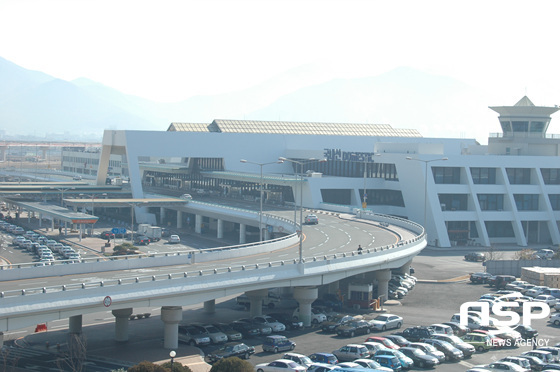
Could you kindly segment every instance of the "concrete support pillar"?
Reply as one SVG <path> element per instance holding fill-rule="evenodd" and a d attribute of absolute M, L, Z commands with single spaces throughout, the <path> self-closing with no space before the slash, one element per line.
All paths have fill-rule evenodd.
<path fill-rule="evenodd" d="M 182 306 L 163 306 L 161 310 L 161 319 L 164 323 L 164 349 L 178 349 L 178 326 L 182 318 Z"/>
<path fill-rule="evenodd" d="M 165 221 L 165 217 L 166 209 L 164 207 L 160 207 L 160 226 L 164 226 Z"/>
<path fill-rule="evenodd" d="M 387 301 L 388 297 L 388 283 L 391 278 L 391 270 L 389 269 L 385 269 L 381 270 L 375 271 L 375 278 L 377 279 L 378 283 L 378 296 L 382 298 L 382 301 Z"/>
<path fill-rule="evenodd" d="M 249 299 L 250 303 L 250 317 L 262 315 L 262 307 L 263 301 L 268 295 L 268 289 L 260 289 L 262 290 L 247 291 L 245 293 Z"/>
<path fill-rule="evenodd" d="M 218 239 L 222 239 L 223 237 L 223 221 L 222 219 L 218 219 L 217 222 L 217 237 Z"/>
<path fill-rule="evenodd" d="M 201 234 L 202 230 L 202 215 L 196 214 L 195 217 L 195 233 Z"/>
<path fill-rule="evenodd" d="M 3 346 L 4 338 L 4 332 L 0 332 L 0 348 L 4 347 Z"/>
<path fill-rule="evenodd" d="M 71 316 L 69 319 L 69 333 L 80 334 L 82 333 L 82 315 L 77 315 L 75 316 Z"/>
<path fill-rule="evenodd" d="M 39 228 L 43 227 L 42 226 L 42 223 L 43 217 L 41 213 L 39 213 Z"/>
<path fill-rule="evenodd" d="M 410 260 L 407 262 L 402 266 L 398 269 L 398 272 L 402 274 L 410 274 L 410 268 L 412 264 L 412 260 Z"/>
<path fill-rule="evenodd" d="M 239 244 L 245 244 L 246 242 L 246 225 L 244 224 L 240 224 L 239 237 Z"/>
<path fill-rule="evenodd" d="M 270 240 L 270 234 L 268 229 L 265 225 L 263 228 L 264 229 L 263 234 L 263 240 L 265 241 Z"/>
<path fill-rule="evenodd" d="M 128 331 L 128 326 L 129 318 L 133 311 L 133 308 L 128 308 L 124 309 L 120 309 L 111 311 L 114 317 L 115 315 L 115 341 L 120 342 L 126 342 L 129 340 Z"/>
<path fill-rule="evenodd" d="M 214 314 L 215 312 L 215 300 L 213 299 L 214 300 L 205 301 L 204 304 L 204 312 L 207 314 Z"/>
<path fill-rule="evenodd" d="M 51 220 L 51 228 L 53 232 L 55 228 L 55 222 L 54 218 L 52 219 Z"/>
<path fill-rule="evenodd" d="M 294 287 L 294 298 L 299 304 L 299 321 L 302 321 L 305 327 L 309 327 L 312 323 L 311 306 L 312 302 L 318 298 L 318 289 L 315 287 Z"/>
<path fill-rule="evenodd" d="M 181 211 L 177 211 L 177 227 L 178 229 L 182 229 L 183 228 L 183 224 L 182 217 L 183 213 Z"/>

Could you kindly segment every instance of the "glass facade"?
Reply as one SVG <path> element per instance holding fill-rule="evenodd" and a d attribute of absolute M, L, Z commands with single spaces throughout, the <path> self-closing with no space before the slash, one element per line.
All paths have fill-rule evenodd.
<path fill-rule="evenodd" d="M 560 169 L 558 168 L 541 168 L 541 172 L 543 179 L 544 183 L 548 185 L 559 185 L 560 183 Z"/>
<path fill-rule="evenodd" d="M 560 194 L 551 194 L 550 193 L 549 198 L 551 204 L 552 210 L 559 211 L 560 209 Z"/>
<path fill-rule="evenodd" d="M 318 172 L 328 176 L 358 178 L 364 178 L 364 167 L 365 169 L 365 178 L 380 178 L 391 181 L 398 181 L 398 176 L 395 164 L 372 162 L 337 160 L 329 160 L 325 162 L 313 161 L 307 161 L 304 159 L 292 159 L 304 163 L 303 172 L 312 171 Z M 293 163 L 292 164 L 295 173 L 299 173 L 300 169 L 299 164 Z"/>
<path fill-rule="evenodd" d="M 439 199 L 441 206 L 442 210 L 447 211 L 464 211 L 468 210 L 468 194 L 439 194 Z"/>
<path fill-rule="evenodd" d="M 475 167 L 470 169 L 472 178 L 474 184 L 496 184 L 496 168 L 485 168 Z"/>
<path fill-rule="evenodd" d="M 514 194 L 514 198 L 516 205 L 518 211 L 534 211 L 539 209 L 539 194 Z"/>
<path fill-rule="evenodd" d="M 461 184 L 460 171 L 460 167 L 432 167 L 432 171 L 435 183 L 438 184 Z"/>
<path fill-rule="evenodd" d="M 531 169 L 529 168 L 506 168 L 506 171 L 510 184 L 530 184 L 531 182 Z"/>
<path fill-rule="evenodd" d="M 367 198 L 366 200 L 368 205 L 383 205 L 404 207 L 404 200 L 401 191 L 395 190 L 377 189 L 373 190 L 369 188 L 366 192 Z M 360 199 L 363 200 L 363 188 L 359 191 L 360 193 Z"/>
<path fill-rule="evenodd" d="M 503 200 L 504 202 L 504 194 L 478 194 L 477 196 L 479 201 L 480 209 L 484 211 L 502 211 L 504 205 Z"/>
<path fill-rule="evenodd" d="M 510 221 L 486 221 L 485 224 L 488 234 L 489 238 L 511 238 L 515 236 L 512 224 Z"/>

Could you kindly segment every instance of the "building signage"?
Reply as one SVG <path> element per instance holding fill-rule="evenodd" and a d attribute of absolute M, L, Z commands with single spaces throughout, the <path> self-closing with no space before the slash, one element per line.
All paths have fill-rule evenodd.
<path fill-rule="evenodd" d="M 351 152 L 343 151 L 340 149 L 324 149 L 324 157 L 329 161 L 333 161 L 338 160 L 345 161 L 374 162 L 375 153 L 371 152 Z"/>

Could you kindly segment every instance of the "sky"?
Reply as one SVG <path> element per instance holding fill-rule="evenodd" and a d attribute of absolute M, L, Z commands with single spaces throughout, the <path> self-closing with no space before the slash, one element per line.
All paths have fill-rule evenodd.
<path fill-rule="evenodd" d="M 196 0 L 0 0 L 0 56 L 28 69 L 36 70 L 67 80 L 85 77 L 127 93 L 162 102 L 180 101 L 196 95 L 209 95 L 235 91 L 253 86 L 293 68 L 310 64 L 316 67 L 318 79 L 375 76 L 401 66 L 412 67 L 429 73 L 452 77 L 488 93 L 491 105 L 511 105 L 527 94 L 536 105 L 552 106 L 560 103 L 559 25 L 560 1 L 458 1 L 412 0 L 393 1 L 321 0 L 246 1 Z"/>

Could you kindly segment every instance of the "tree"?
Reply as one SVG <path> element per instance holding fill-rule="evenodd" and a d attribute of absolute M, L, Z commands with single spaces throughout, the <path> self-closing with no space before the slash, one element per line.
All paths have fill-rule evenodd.
<path fill-rule="evenodd" d="M 498 251 L 495 247 L 491 245 L 485 255 L 486 257 L 486 261 L 497 260 L 499 260 L 503 258 L 503 252 Z"/>
<path fill-rule="evenodd" d="M 525 249 L 515 252 L 514 256 L 514 260 L 533 260 L 536 258 L 535 253 L 535 251 L 531 249 Z"/>
<path fill-rule="evenodd" d="M 254 372 L 254 368 L 250 362 L 243 360 L 237 357 L 228 357 L 230 358 L 225 358 L 218 361 L 214 364 L 210 370 L 210 372 Z"/>
<path fill-rule="evenodd" d="M 174 361 L 172 371 L 171 368 L 171 362 L 169 361 L 161 365 L 156 364 L 148 361 L 143 361 L 137 365 L 129 368 L 127 372 L 193 372 L 188 366 L 183 365 L 179 362 Z"/>

